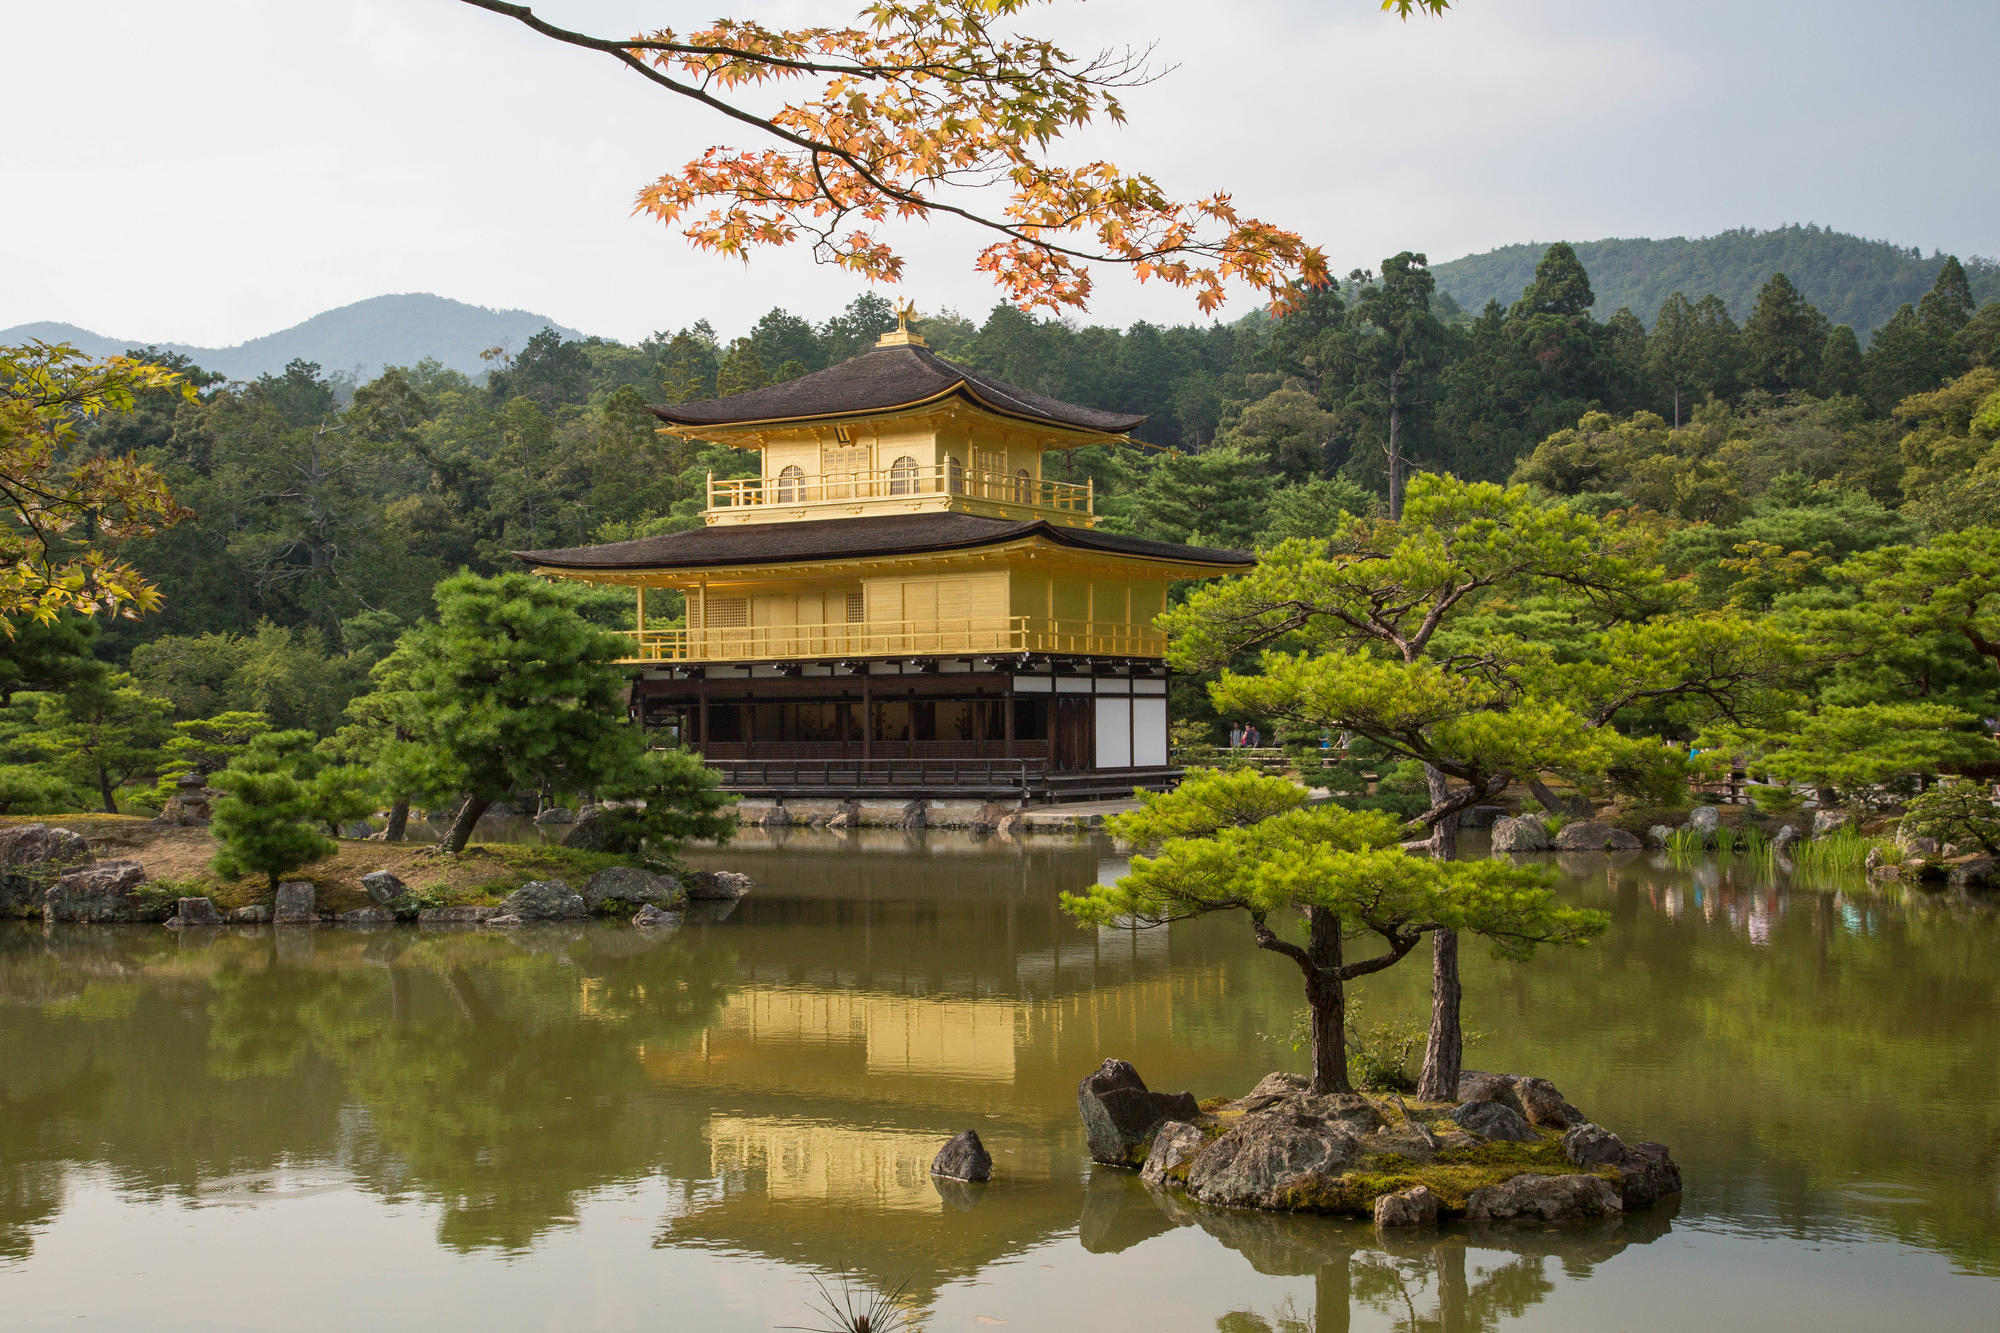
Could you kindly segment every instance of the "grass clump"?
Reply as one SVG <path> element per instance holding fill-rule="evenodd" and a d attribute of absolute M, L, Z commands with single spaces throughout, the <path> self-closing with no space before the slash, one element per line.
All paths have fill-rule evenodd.
<path fill-rule="evenodd" d="M 1596 1174 L 1616 1181 L 1617 1169 L 1606 1166 L 1588 1172 L 1568 1161 L 1562 1150 L 1560 1133 L 1540 1130 L 1534 1143 L 1491 1142 L 1441 1150 L 1429 1164 L 1397 1154 L 1382 1154 L 1365 1160 L 1360 1167 L 1337 1176 L 1316 1176 L 1284 1194 L 1283 1205 L 1293 1211 L 1371 1215 L 1376 1198 L 1424 1184 L 1435 1194 L 1446 1212 L 1463 1212 L 1473 1191 L 1525 1174 L 1555 1175 Z"/>

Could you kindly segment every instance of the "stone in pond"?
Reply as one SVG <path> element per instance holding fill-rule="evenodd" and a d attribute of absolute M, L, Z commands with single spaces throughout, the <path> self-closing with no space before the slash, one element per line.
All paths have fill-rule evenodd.
<path fill-rule="evenodd" d="M 1383 1229 L 1434 1225 L 1438 1219 L 1439 1199 L 1427 1186 L 1418 1185 L 1401 1192 L 1379 1196 L 1375 1201 L 1374 1220 L 1376 1226 Z"/>
<path fill-rule="evenodd" d="M 1538 1137 L 1522 1114 L 1509 1105 L 1493 1101 L 1476 1101 L 1462 1104 L 1451 1112 L 1451 1118 L 1465 1130 L 1489 1140 L 1516 1142 L 1535 1142 Z"/>
<path fill-rule="evenodd" d="M 510 928 L 519 927 L 525 924 L 524 918 L 520 914 L 503 912 L 486 918 L 483 923 L 485 926 L 497 928 Z"/>
<path fill-rule="evenodd" d="M 396 914 L 392 909 L 378 905 L 373 905 L 354 909 L 339 914 L 336 921 L 341 926 L 351 928 L 362 928 L 392 925 L 396 922 Z"/>
<path fill-rule="evenodd" d="M 1721 814 L 1718 807 L 1704 804 L 1696 806 L 1689 814 L 1686 827 L 1702 834 L 1705 840 L 1712 838 L 1720 826 Z"/>
<path fill-rule="evenodd" d="M 1596 1220 L 1622 1213 L 1620 1194 L 1607 1180 L 1595 1175 L 1548 1175 L 1522 1174 L 1498 1184 L 1474 1190 L 1467 1199 L 1466 1215 L 1469 1220 L 1537 1220 L 1546 1222 Z"/>
<path fill-rule="evenodd" d="M 582 891 L 586 911 L 594 914 L 603 909 L 606 903 L 615 900 L 633 904 L 653 904 L 673 911 L 686 905 L 687 897 L 678 880 L 669 875 L 656 875 L 637 867 L 615 866 L 596 872 L 586 882 Z"/>
<path fill-rule="evenodd" d="M 1662 824 L 1656 824 L 1649 828 L 1646 843 L 1656 849 L 1663 849 L 1669 846 L 1671 839 L 1675 832 L 1672 827 Z"/>
<path fill-rule="evenodd" d="M 1102 1164 L 1131 1167 L 1141 1164 L 1140 1152 L 1160 1125 L 1167 1120 L 1193 1121 L 1201 1115 L 1192 1093 L 1169 1094 L 1149 1091 L 1131 1063 L 1109 1058 L 1080 1082 L 1078 1090 L 1079 1111 L 1085 1127 L 1087 1146 L 1092 1159 Z"/>
<path fill-rule="evenodd" d="M 318 921 L 315 886 L 312 881 L 297 880 L 282 882 L 276 891 L 273 922 L 279 925 L 314 924 Z"/>
<path fill-rule="evenodd" d="M 474 925 L 483 923 L 490 918 L 499 914 L 499 909 L 489 906 L 451 906 L 446 907 L 423 909 L 418 912 L 418 924 L 428 926 Z"/>
<path fill-rule="evenodd" d="M 1552 850 L 1553 846 L 1545 826 L 1538 816 L 1523 816 L 1515 818 L 1496 820 L 1492 827 L 1491 844 L 1493 852 L 1526 853 Z"/>
<path fill-rule="evenodd" d="M 975 1131 L 968 1129 L 948 1140 L 936 1155 L 930 1167 L 930 1174 L 952 1180 L 979 1182 L 990 1180 L 992 1173 L 992 1159 Z"/>
<path fill-rule="evenodd" d="M 1531 1125 L 1546 1128 L 1566 1129 L 1584 1122 L 1585 1118 L 1578 1109 L 1568 1102 L 1549 1080 L 1535 1077 L 1518 1077 L 1514 1082 L 1520 1108 Z"/>
<path fill-rule="evenodd" d="M 1562 1139 L 1563 1154 L 1574 1164 L 1582 1167 L 1613 1166 L 1619 1170 L 1621 1202 L 1627 1211 L 1645 1207 L 1682 1190 L 1682 1176 L 1663 1145 L 1650 1142 L 1628 1147 L 1618 1135 L 1593 1123 L 1583 1123 L 1569 1130 Z"/>
<path fill-rule="evenodd" d="M 1181 1121 L 1169 1121 L 1162 1124 L 1155 1133 L 1151 1147 L 1141 1172 L 1141 1178 L 1148 1184 L 1158 1186 L 1167 1183 L 1174 1172 L 1189 1163 L 1204 1147 L 1206 1138 L 1196 1125 Z"/>
<path fill-rule="evenodd" d="M 498 917 L 514 916 L 524 920 L 555 920 L 579 918 L 585 915 L 584 899 L 561 880 L 529 881 L 507 896 L 499 905 L 498 916 L 487 924 L 498 924 Z"/>
<path fill-rule="evenodd" d="M 178 900 L 178 914 L 166 923 L 171 928 L 185 929 L 222 926 L 225 920 L 208 897 L 185 897 Z"/>
<path fill-rule="evenodd" d="M 650 903 L 641 907 L 631 918 L 631 923 L 634 927 L 642 929 L 667 929 L 679 926 L 684 918 L 678 913 L 665 911 Z"/>
<path fill-rule="evenodd" d="M 45 923 L 123 924 L 164 921 L 169 914 L 164 905 L 155 905 L 135 894 L 147 877 L 142 863 L 131 860 L 116 860 L 100 862 L 61 874 L 46 891 L 43 910 Z"/>
<path fill-rule="evenodd" d="M 742 897 L 755 886 L 755 881 L 743 873 L 723 870 L 717 871 L 696 872 L 688 876 L 685 886 L 687 896 L 694 901 L 734 901 Z"/>
<path fill-rule="evenodd" d="M 1640 840 L 1625 830 L 1600 821 L 1583 821 L 1567 825 L 1558 832 L 1555 839 L 1556 849 L 1572 851 L 1635 850 L 1641 846 Z"/>
<path fill-rule="evenodd" d="M 370 899 L 379 906 L 390 906 L 409 894 L 408 886 L 397 876 L 388 870 L 376 870 L 361 877 L 360 884 Z"/>
<path fill-rule="evenodd" d="M 228 921 L 232 924 L 244 924 L 251 925 L 270 924 L 274 910 L 269 905 L 257 904 L 234 909 L 228 916 Z"/>
<path fill-rule="evenodd" d="M 1342 1122 L 1320 1122 L 1274 1111 L 1245 1117 L 1198 1154 L 1187 1174 L 1187 1189 L 1197 1200 L 1212 1205 L 1296 1211 L 1314 1207 L 1313 1190 L 1352 1166 L 1363 1154 L 1360 1138 Z"/>

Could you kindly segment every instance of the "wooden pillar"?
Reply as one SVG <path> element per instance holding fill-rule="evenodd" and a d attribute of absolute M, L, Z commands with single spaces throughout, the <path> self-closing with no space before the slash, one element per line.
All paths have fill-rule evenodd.
<path fill-rule="evenodd" d="M 637 586 L 636 626 L 637 630 L 638 656 L 645 657 L 646 606 L 646 586 L 642 583 Z"/>
<path fill-rule="evenodd" d="M 871 758 L 872 724 L 872 708 L 871 675 L 868 662 L 861 663 L 862 670 L 861 679 L 862 712 L 861 725 L 861 757 L 865 761 Z"/>
<path fill-rule="evenodd" d="M 1003 737 L 1004 743 L 1003 756 L 1010 759 L 1017 757 L 1015 747 L 1015 725 L 1016 695 L 1011 684 L 1002 695 L 1003 711 Z"/>
<path fill-rule="evenodd" d="M 705 672 L 698 679 L 698 727 L 699 745 L 703 752 L 707 752 L 710 742 L 710 726 L 707 678 Z"/>

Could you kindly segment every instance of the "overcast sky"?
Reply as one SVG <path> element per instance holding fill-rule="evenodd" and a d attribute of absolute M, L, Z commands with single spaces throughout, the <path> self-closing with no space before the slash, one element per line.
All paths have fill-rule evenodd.
<path fill-rule="evenodd" d="M 747 144 L 744 132 L 641 82 L 606 58 L 563 47 L 453 0 L 0 0 L 8 49 L 0 112 L 15 134 L 0 212 L 0 324 L 63 319 L 114 337 L 225 345 L 285 327 L 321 310 L 384 292 L 430 291 L 478 304 L 527 308 L 582 330 L 630 340 L 703 317 L 731 335 L 775 303 L 817 319 L 845 304 L 856 281 L 788 250 L 741 262 L 697 255 L 677 236 L 629 211 L 637 187 L 713 143 Z M 1226 187 L 1247 210 L 1306 233 L 1342 271 L 1408 247 L 1440 260 L 1517 241 L 1684 234 L 1812 221 L 1929 250 L 2000 255 L 2000 1 L 1468 0 L 1447 18 L 1398 23 L 1367 0 L 1061 0 L 1026 22 L 1079 48 L 1153 42 L 1172 75 L 1129 96 L 1130 125 L 1078 146 L 1156 175 L 1183 195 Z M 924 308 L 984 312 L 996 294 L 970 267 L 978 236 L 945 222 L 897 233 L 912 259 L 903 291 Z M 539 14 L 608 35 L 711 18 L 726 0 L 539 0 Z M 1194 319 L 1189 298 L 1104 272 L 1089 319 Z M 730 11 L 791 23 L 843 21 L 859 3 L 758 3 Z"/>

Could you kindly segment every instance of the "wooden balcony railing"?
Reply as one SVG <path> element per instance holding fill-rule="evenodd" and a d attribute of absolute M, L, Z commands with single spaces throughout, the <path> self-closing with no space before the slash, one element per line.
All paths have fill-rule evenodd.
<path fill-rule="evenodd" d="M 834 503 L 853 500 L 951 494 L 1082 515 L 1094 514 L 1094 482 L 1078 484 L 1036 478 L 1029 475 L 978 471 L 952 464 L 911 466 L 848 473 L 783 475 L 767 478 L 715 479 L 711 472 L 707 488 L 709 508 L 721 509 L 777 505 Z"/>
<path fill-rule="evenodd" d="M 1166 636 L 1149 626 L 1020 616 L 889 622 L 864 622 L 687 629 L 679 627 L 625 632 L 634 642 L 634 653 L 624 661 L 649 663 L 786 660 L 962 654 L 1047 653 L 1164 658 Z"/>

